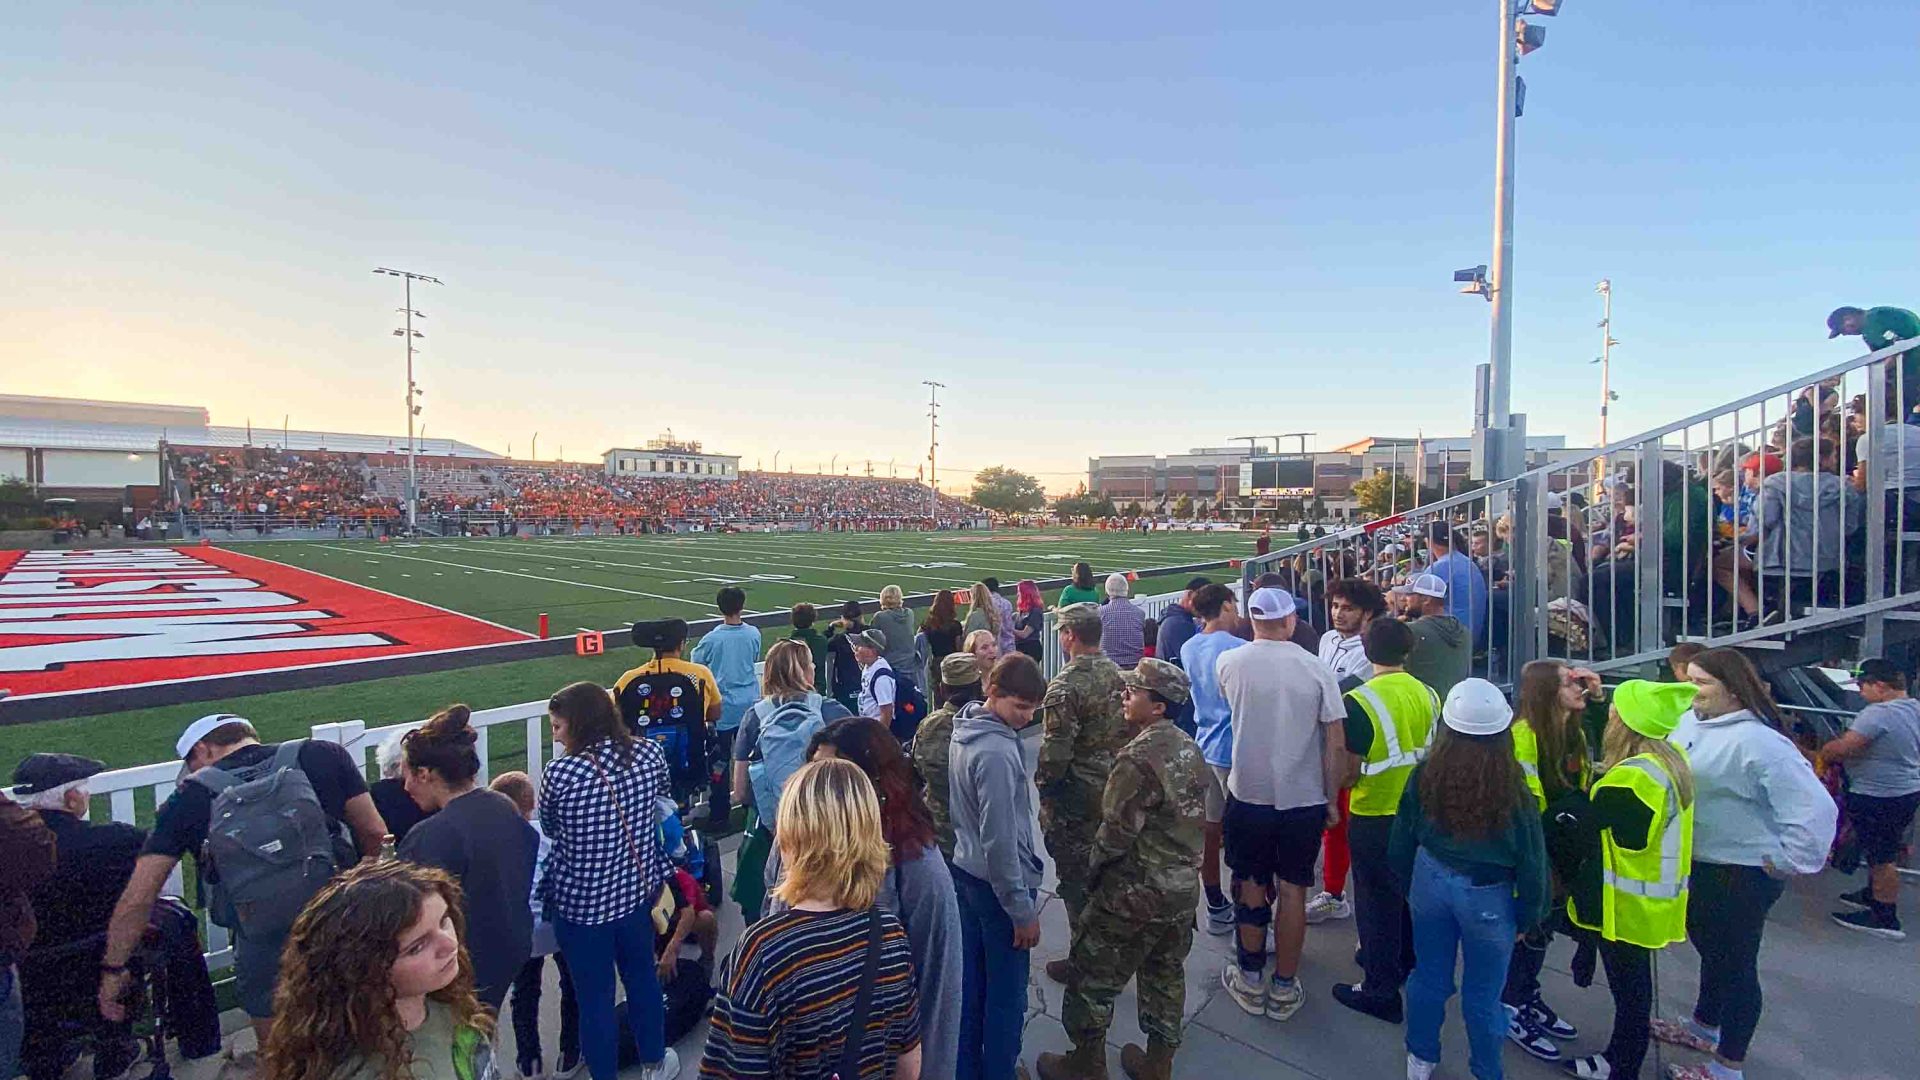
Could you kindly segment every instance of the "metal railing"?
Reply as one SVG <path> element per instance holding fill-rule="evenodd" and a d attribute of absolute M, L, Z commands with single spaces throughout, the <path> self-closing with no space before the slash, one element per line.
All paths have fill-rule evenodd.
<path fill-rule="evenodd" d="M 177 760 L 98 773 L 88 781 L 96 815 L 104 803 L 107 818 L 132 825 L 150 813 L 175 789 L 183 763 Z M 525 770 L 537 785 L 545 762 L 550 759 L 551 734 L 547 722 L 545 700 L 473 712 L 470 722 L 478 738 L 475 748 L 481 762 L 480 784 L 490 780 L 489 733 L 505 725 L 521 725 L 525 732 Z M 422 719 L 372 728 L 359 720 L 315 725 L 310 738 L 343 744 L 359 763 L 377 775 L 373 756 L 385 738 L 397 732 L 413 729 L 426 721 Z M 214 971 L 231 964 L 230 934 L 223 928 L 206 921 L 202 911 L 202 920 L 207 962 Z M 186 896 L 184 871 L 178 866 L 163 888 L 163 893 Z"/>
<path fill-rule="evenodd" d="M 1327 582 L 1361 576 L 1385 588 L 1431 570 L 1448 582 L 1444 608 L 1469 626 L 1474 672 L 1510 686 L 1525 661 L 1550 657 L 1606 672 L 1651 663 L 1680 642 L 1774 648 L 1798 632 L 1859 625 L 1858 655 L 1879 655 L 1888 619 L 1914 618 L 1920 595 L 1920 378 L 1908 379 L 1900 356 L 1920 344 L 1915 337 L 1512 479 L 1246 561 L 1244 583 L 1271 572 L 1308 602 L 1309 618 L 1324 631 L 1333 624 Z M 1434 543 L 1436 525 L 1455 542 L 1445 554 Z M 1400 593 L 1394 605 L 1420 603 Z"/>

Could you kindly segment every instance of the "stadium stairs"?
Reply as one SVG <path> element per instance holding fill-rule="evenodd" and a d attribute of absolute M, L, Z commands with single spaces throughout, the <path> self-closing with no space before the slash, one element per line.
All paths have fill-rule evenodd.
<path fill-rule="evenodd" d="M 1741 648 L 1778 684 L 1785 672 L 1891 654 L 1911 665 L 1920 647 L 1920 431 L 1889 422 L 1896 412 L 1910 414 L 1920 392 L 1901 376 L 1900 353 L 1920 346 L 1919 337 L 1808 374 L 1574 458 L 1250 560 L 1243 567 L 1246 584 L 1268 570 L 1290 571 L 1304 555 L 1310 574 L 1294 588 L 1314 606 L 1316 624 L 1326 626 L 1325 597 L 1315 582 L 1347 572 L 1343 561 L 1383 582 L 1405 572 L 1406 563 L 1380 553 L 1396 543 L 1407 550 L 1432 521 L 1449 520 L 1462 531 L 1508 523 L 1509 583 L 1491 590 L 1486 625 L 1475 632 L 1476 671 L 1510 687 L 1526 661 L 1550 657 L 1589 667 L 1612 679 L 1654 673 L 1678 641 Z M 1749 615 L 1714 578 L 1732 559 L 1707 486 L 1715 474 L 1738 470 L 1750 452 L 1771 446 L 1789 474 L 1835 452 L 1847 460 L 1861 430 L 1848 426 L 1850 413 L 1889 421 L 1865 424 L 1864 493 L 1847 478 L 1817 479 L 1831 497 L 1835 480 L 1845 484 L 1845 496 L 1809 506 L 1755 501 L 1757 529 L 1783 537 L 1776 564 L 1809 572 L 1758 578 L 1758 610 Z M 1650 541 L 1583 572 L 1571 544 L 1616 540 L 1609 525 L 1618 514 L 1629 515 L 1640 538 L 1669 537 L 1666 553 Z M 1576 493 L 1591 496 L 1585 509 L 1576 505 Z"/>

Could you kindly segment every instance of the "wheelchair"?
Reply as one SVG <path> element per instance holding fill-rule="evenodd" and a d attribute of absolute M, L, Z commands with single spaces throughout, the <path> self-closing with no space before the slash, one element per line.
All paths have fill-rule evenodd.
<path fill-rule="evenodd" d="M 127 965 L 130 973 L 126 1022 L 113 1022 L 101 1017 L 98 1006 L 100 967 L 106 944 L 105 932 L 31 950 L 17 963 L 25 1024 L 20 1060 L 26 1080 L 59 1080 L 85 1054 L 93 1055 L 96 1080 L 111 1080 L 137 1069 L 143 1061 L 152 1065 L 146 1080 L 170 1080 L 171 1070 L 166 1053 L 169 994 L 166 938 L 162 927 L 151 922 Z M 174 897 L 163 897 L 156 905 L 156 918 L 193 918 L 192 912 Z"/>

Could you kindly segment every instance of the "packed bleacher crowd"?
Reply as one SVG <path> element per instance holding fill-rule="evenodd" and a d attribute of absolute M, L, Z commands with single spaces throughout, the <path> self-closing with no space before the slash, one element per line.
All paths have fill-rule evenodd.
<path fill-rule="evenodd" d="M 1652 1040 L 1674 1047 L 1673 1080 L 1737 1078 L 1761 1017 L 1758 950 L 1786 881 L 1827 867 L 1842 816 L 1870 880 L 1842 897 L 1841 927 L 1898 939 L 1896 865 L 1920 795 L 1920 710 L 1898 665 L 1871 660 L 1858 677 L 1867 706 L 1842 734 L 1810 744 L 1737 649 L 1676 649 L 1667 678 L 1606 685 L 1591 670 L 1554 660 L 1527 663 L 1511 700 L 1475 671 L 1469 628 L 1501 574 L 1497 548 L 1454 544 L 1439 529 L 1385 589 L 1366 573 L 1317 580 L 1289 565 L 1260 573 L 1246 597 L 1199 577 L 1158 620 L 1143 619 L 1125 578 L 1078 565 L 1051 612 L 1034 582 L 946 594 L 917 618 L 890 587 L 873 613 L 852 602 L 824 630 L 807 604 L 769 649 L 731 586 L 715 597 L 724 621 L 690 647 L 682 620 L 636 624 L 634 640 L 652 655 L 610 684 L 571 683 L 548 701 L 556 755 L 539 778 L 508 772 L 484 786 L 471 713 L 455 705 L 381 747 L 377 782 L 339 745 L 305 740 L 265 747 L 244 718 L 214 713 L 179 735 L 185 775 L 146 831 L 84 822 L 92 760 L 35 754 L 0 805 L 0 945 L 25 1011 L 0 1015 L 0 1041 L 24 1030 L 27 1076 L 51 1080 L 90 1047 L 98 1080 L 113 1080 L 137 1060 L 160 972 L 169 991 L 157 1032 L 200 1060 L 220 1047 L 193 919 L 159 894 L 176 864 L 194 859 L 209 915 L 232 931 L 235 992 L 262 1048 L 254 1068 L 270 1080 L 487 1079 L 503 1011 L 518 1076 L 678 1077 L 678 1043 L 707 1020 L 701 1077 L 1019 1077 L 1032 950 L 1039 944 L 1045 850 L 1071 937 L 1043 975 L 1063 984 L 1068 1052 L 1038 1055 L 1041 1080 L 1103 1078 L 1116 997 L 1135 980 L 1143 1042 L 1122 1049 L 1126 1076 L 1168 1080 L 1183 1041 L 1186 967 L 1196 928 L 1235 942 L 1218 980 L 1235 1006 L 1283 1026 L 1316 996 L 1298 978 L 1308 925 L 1354 921 L 1362 979 L 1326 988 L 1328 1000 L 1403 1031 L 1410 1080 L 1433 1075 L 1447 1000 L 1459 993 L 1473 1076 L 1499 1078 L 1505 1043 L 1583 1078 L 1639 1078 Z M 1614 1028 L 1584 1036 L 1542 996 L 1540 968 L 1555 937 L 1570 941 L 1577 986 L 1604 966 Z M 1685 939 L 1699 952 L 1701 992 L 1691 1012 L 1657 1015 L 1652 992 L 1654 955 Z M 723 895 L 716 835 L 744 829 L 730 891 Z M 749 927 L 722 956 L 715 910 L 732 901 Z M 543 1050 L 540 997 L 560 990 L 557 1057 Z M 1034 657 L 1050 631 L 1066 661 L 1049 682 Z M 1037 767 L 1024 763 L 1020 729 L 1040 726 Z"/>
<path fill-rule="evenodd" d="M 687 523 L 707 524 L 807 520 L 826 528 L 876 528 L 929 521 L 927 489 L 916 482 L 883 478 L 747 472 L 732 480 L 612 477 L 596 466 L 512 466 L 488 463 L 452 464 L 440 461 L 420 471 L 422 517 L 483 519 L 488 522 L 591 524 L 633 531 Z M 404 481 L 377 477 L 397 470 L 370 468 L 364 455 L 249 450 L 171 451 L 169 462 L 178 498 L 163 499 L 160 509 L 179 510 L 211 524 L 224 517 L 271 518 L 313 524 L 398 520 L 404 512 Z M 941 494 L 931 519 L 948 528 L 972 521 L 980 512 L 963 501 Z"/>

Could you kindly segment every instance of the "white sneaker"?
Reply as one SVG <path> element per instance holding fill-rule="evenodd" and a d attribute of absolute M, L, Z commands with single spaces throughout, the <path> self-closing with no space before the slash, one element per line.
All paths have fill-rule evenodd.
<path fill-rule="evenodd" d="M 680 1074 L 680 1063 L 676 1050 L 671 1047 L 667 1047 L 661 1062 L 651 1066 L 642 1066 L 639 1076 L 643 1080 L 677 1080 Z"/>
<path fill-rule="evenodd" d="M 1228 901 L 1216 907 L 1209 902 L 1207 906 L 1207 931 L 1214 936 L 1223 936 L 1233 932 L 1236 924 L 1234 906 Z"/>
<path fill-rule="evenodd" d="M 1267 992 L 1264 1014 L 1268 1018 L 1279 1021 L 1289 1020 L 1304 1005 L 1306 998 L 1303 986 L 1297 977 L 1288 985 L 1283 985 L 1276 979 L 1270 981 Z"/>
<path fill-rule="evenodd" d="M 1237 1005 L 1250 1015 L 1261 1016 L 1266 1015 L 1267 1005 L 1266 987 L 1258 974 L 1250 976 L 1243 972 L 1234 960 L 1228 960 L 1222 972 L 1221 981 L 1223 986 Z"/>
<path fill-rule="evenodd" d="M 1308 900 L 1305 911 L 1306 923 L 1314 924 L 1333 919 L 1347 919 L 1352 917 L 1352 905 L 1346 898 L 1321 891 Z"/>
<path fill-rule="evenodd" d="M 1430 1080 L 1436 1068 L 1436 1063 L 1427 1062 L 1410 1053 L 1407 1056 L 1407 1080 Z"/>

